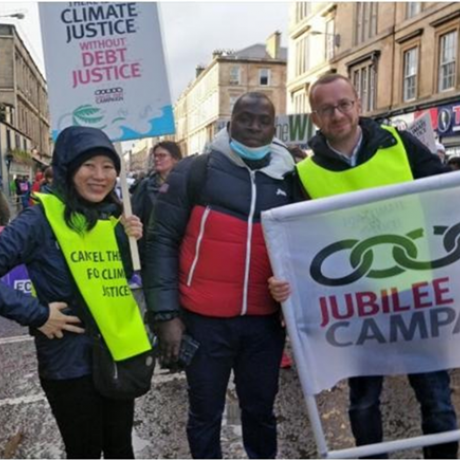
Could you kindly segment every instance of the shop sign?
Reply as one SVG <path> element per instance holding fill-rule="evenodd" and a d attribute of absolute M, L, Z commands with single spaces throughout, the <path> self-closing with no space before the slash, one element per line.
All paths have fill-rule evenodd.
<path fill-rule="evenodd" d="M 437 125 L 435 128 L 440 136 L 447 136 L 455 134 L 456 132 L 460 132 L 460 103 L 455 104 L 447 105 L 438 108 L 437 119 Z"/>
<path fill-rule="evenodd" d="M 314 132 L 314 126 L 310 117 L 310 114 L 291 114 L 287 115 L 278 115 L 275 122 L 276 128 L 276 137 L 287 144 L 299 144 L 306 145 L 309 138 L 313 136 Z"/>

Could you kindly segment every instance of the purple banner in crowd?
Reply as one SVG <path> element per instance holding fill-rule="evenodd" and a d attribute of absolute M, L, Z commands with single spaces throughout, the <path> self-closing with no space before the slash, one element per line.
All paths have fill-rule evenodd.
<path fill-rule="evenodd" d="M 20 265 L 12 270 L 1 279 L 4 283 L 11 287 L 19 290 L 26 294 L 31 294 L 32 283 L 30 281 L 26 267 L 24 265 Z"/>

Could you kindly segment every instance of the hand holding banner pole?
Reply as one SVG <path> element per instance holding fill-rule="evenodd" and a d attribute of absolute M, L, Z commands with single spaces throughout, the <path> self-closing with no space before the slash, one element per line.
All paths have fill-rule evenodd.
<path fill-rule="evenodd" d="M 123 206 L 125 218 L 132 215 L 132 210 L 129 192 L 127 184 L 125 164 L 124 163 L 122 153 L 121 142 L 115 142 L 114 145 L 116 150 L 120 157 L 121 169 L 119 178 L 121 187 Z M 134 271 L 138 271 L 141 269 L 139 253 L 137 243 L 134 237 L 129 237 L 129 242 L 131 255 L 133 266 Z"/>

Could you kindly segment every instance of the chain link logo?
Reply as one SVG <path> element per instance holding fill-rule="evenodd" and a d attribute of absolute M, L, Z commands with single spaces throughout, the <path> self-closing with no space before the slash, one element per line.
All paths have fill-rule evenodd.
<path fill-rule="evenodd" d="M 422 228 L 414 230 L 405 235 L 386 234 L 372 237 L 361 241 L 354 239 L 341 240 L 324 247 L 314 258 L 310 267 L 310 275 L 317 283 L 327 286 L 338 286 L 350 284 L 364 277 L 379 279 L 386 278 L 401 274 L 407 270 L 416 270 L 420 271 L 440 268 L 451 264 L 460 259 L 460 222 L 449 227 L 439 226 L 433 226 L 433 234 L 437 236 L 444 235 L 442 244 L 447 254 L 439 259 L 428 261 L 417 260 L 418 250 L 414 240 L 424 237 L 424 232 Z M 353 270 L 347 275 L 340 278 L 331 278 L 323 274 L 322 267 L 326 259 L 332 255 L 345 250 L 350 250 L 349 262 Z M 396 265 L 385 269 L 373 269 L 374 257 L 373 248 L 385 244 L 393 245 L 392 255 Z"/>

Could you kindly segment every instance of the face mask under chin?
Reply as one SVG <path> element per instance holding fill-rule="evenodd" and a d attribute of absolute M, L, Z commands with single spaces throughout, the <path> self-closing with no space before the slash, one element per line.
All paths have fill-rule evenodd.
<path fill-rule="evenodd" d="M 230 146 L 234 152 L 238 154 L 241 157 L 248 160 L 259 160 L 264 158 L 270 151 L 270 144 L 258 147 L 249 147 L 239 142 L 234 139 L 230 139 Z"/>

